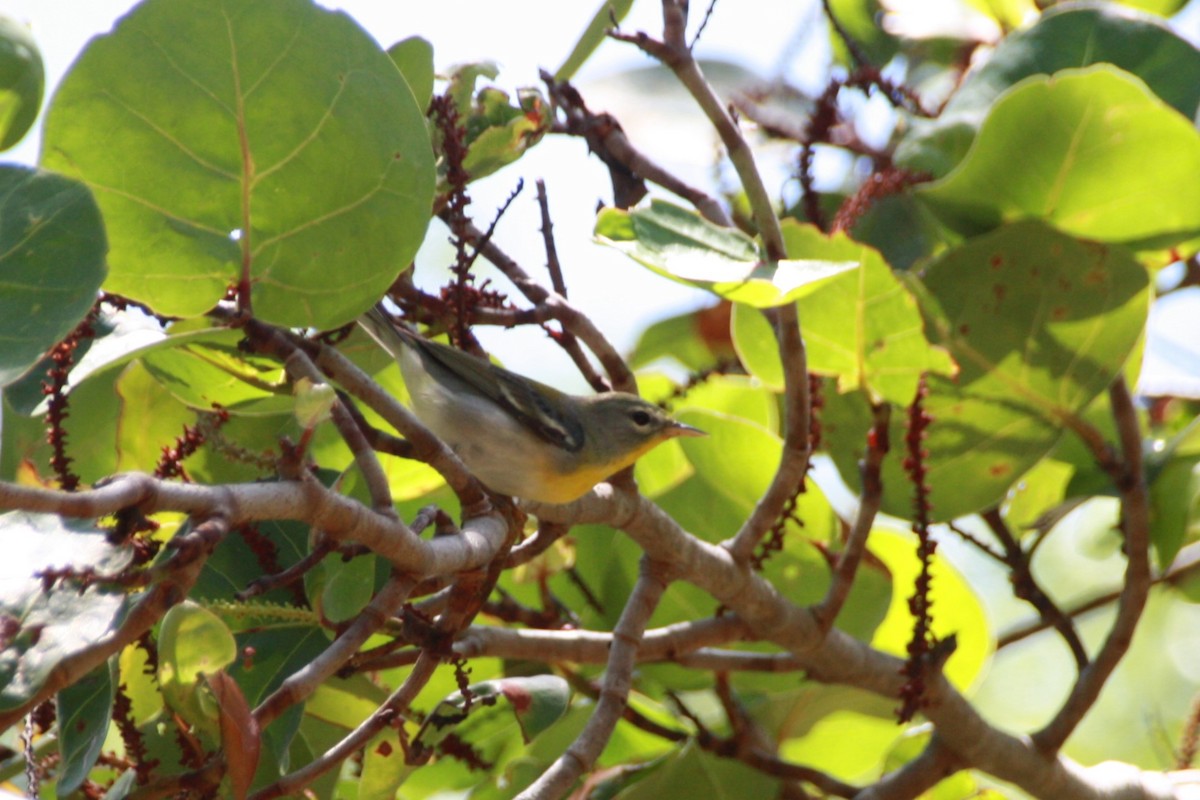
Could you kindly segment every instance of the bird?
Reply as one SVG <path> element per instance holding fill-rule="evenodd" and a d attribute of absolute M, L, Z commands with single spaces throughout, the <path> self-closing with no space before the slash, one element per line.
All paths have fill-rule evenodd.
<path fill-rule="evenodd" d="M 608 392 L 590 396 L 571 395 L 393 324 L 380 304 L 358 319 L 360 326 L 398 361 L 416 417 L 459 456 L 469 471 L 492 492 L 539 503 L 564 504 L 577 499 L 660 444 L 673 438 L 704 436 L 705 432 L 676 420 L 656 405 L 628 392 Z"/>

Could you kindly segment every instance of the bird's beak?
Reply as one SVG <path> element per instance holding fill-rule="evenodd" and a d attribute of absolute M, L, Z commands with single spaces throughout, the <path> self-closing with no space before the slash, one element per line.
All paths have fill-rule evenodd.
<path fill-rule="evenodd" d="M 693 437 L 706 436 L 707 433 L 695 427 L 676 421 L 672 425 L 668 430 L 672 438 L 677 437 Z"/>

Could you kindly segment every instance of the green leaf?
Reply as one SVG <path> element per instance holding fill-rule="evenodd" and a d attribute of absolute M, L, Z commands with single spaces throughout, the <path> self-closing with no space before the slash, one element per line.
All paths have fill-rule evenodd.
<path fill-rule="evenodd" d="M 164 448 L 172 446 L 183 436 L 186 427 L 196 427 L 198 420 L 198 413 L 180 403 L 157 382 L 142 366 L 134 363 L 121 372 L 112 390 L 118 398 L 118 416 L 113 427 L 106 429 L 107 434 L 116 436 L 108 446 L 115 449 L 117 458 L 116 469 L 121 471 L 134 470 L 150 472 L 156 469 L 164 457 Z M 183 461 L 184 468 L 189 469 L 195 461 L 189 458 Z"/>
<path fill-rule="evenodd" d="M 915 119 L 897 147 L 896 161 L 909 168 L 944 176 L 962 160 L 981 125 L 1001 94 L 1032 75 L 1050 75 L 1066 69 L 1109 63 L 1142 79 L 1157 96 L 1191 120 L 1200 106 L 1200 50 L 1172 31 L 1164 21 L 1122 10 L 1111 4 L 1067 4 L 1047 10 L 1033 27 L 1007 35 L 980 69 L 972 70 L 935 120 Z"/>
<path fill-rule="evenodd" d="M 1163 16 L 1170 16 L 1175 14 L 1187 4 L 1188 0 L 1117 0 L 1121 5 L 1136 9 L 1140 9 L 1155 14 Z"/>
<path fill-rule="evenodd" d="M 780 305 L 806 295 L 834 277 L 857 267 L 857 262 L 841 260 L 801 259 L 772 262 L 762 260 L 752 239 L 736 230 L 715 225 L 693 212 L 656 199 L 649 208 L 630 211 L 608 208 L 599 213 L 595 229 L 597 241 L 619 250 L 653 271 L 678 282 L 706 289 L 729 300 L 761 308 Z"/>
<path fill-rule="evenodd" d="M 567 710 L 570 693 L 566 680 L 553 675 L 538 675 L 529 677 L 500 679 L 473 684 L 464 692 L 457 692 L 445 698 L 429 715 L 414 738 L 410 750 L 415 754 L 430 753 L 451 733 L 468 742 L 477 742 L 484 738 L 495 739 L 501 730 L 508 730 L 515 724 L 523 742 L 527 743 L 561 717 Z"/>
<path fill-rule="evenodd" d="M 189 600 L 171 608 L 162 620 L 158 638 L 159 660 L 158 677 L 166 702 L 188 722 L 216 738 L 219 734 L 217 710 L 206 701 L 207 690 L 202 681 L 203 675 L 212 675 L 234 662 L 238 655 L 234 637 L 222 620 L 214 614 Z"/>
<path fill-rule="evenodd" d="M 122 19 L 111 34 L 93 39 L 62 82 L 46 120 L 42 163 L 86 182 L 96 195 L 108 226 L 111 247 L 107 288 L 170 315 L 195 316 L 211 308 L 247 269 L 255 315 L 273 323 L 331 328 L 352 319 L 382 293 L 417 250 L 429 220 L 434 178 L 433 159 L 423 115 L 397 69 L 366 32 L 343 13 L 330 12 L 304 0 L 263 3 L 250 0 L 147 0 Z"/>
<path fill-rule="evenodd" d="M 397 790 L 417 767 L 405 763 L 403 743 L 399 731 L 386 727 L 365 746 L 363 753 L 361 775 L 358 786 L 357 800 L 394 800 Z"/>
<path fill-rule="evenodd" d="M 223 538 L 205 562 L 191 595 L 194 599 L 213 602 L 220 601 L 234 602 L 235 595 L 266 572 L 279 572 L 292 566 L 308 554 L 309 526 L 284 519 L 259 522 L 246 534 L 239 532 Z M 297 604 L 297 596 L 287 587 L 279 587 L 257 598 L 263 602 Z M 248 540 L 252 535 L 256 544 L 252 548 Z"/>
<path fill-rule="evenodd" d="M 779 437 L 761 426 L 731 415 L 690 407 L 676 415 L 681 421 L 705 431 L 707 436 L 680 440 L 681 445 L 698 476 L 715 492 L 749 510 L 770 484 L 780 459 L 782 447 Z"/>
<path fill-rule="evenodd" d="M 683 397 L 675 401 L 675 406 L 680 412 L 684 409 L 700 409 L 738 418 L 751 422 L 771 432 L 777 432 L 779 428 L 779 413 L 777 401 L 769 392 L 765 392 L 754 379 L 738 375 L 717 375 L 689 389 Z"/>
<path fill-rule="evenodd" d="M 28 29 L 8 17 L 0 16 L 0 150 L 7 150 L 19 142 L 32 126 L 39 112 L 45 84 L 44 68 L 40 53 Z"/>
<path fill-rule="evenodd" d="M 628 360 L 632 369 L 640 369 L 661 358 L 670 358 L 676 360 L 691 371 L 699 371 L 712 367 L 719 358 L 732 355 L 725 340 L 729 308 L 728 304 L 721 303 L 716 306 L 688 312 L 662 320 L 651 325 L 642 332 Z"/>
<path fill-rule="evenodd" d="M 839 276 L 799 300 L 800 321 L 807 349 L 809 370 L 818 374 L 836 376 L 840 393 L 863 388 L 875 399 L 901 404 L 911 401 L 921 373 L 953 374 L 954 364 L 945 351 L 929 344 L 915 297 L 895 276 L 878 252 L 839 233 L 828 237 L 813 226 L 786 220 L 782 228 L 789 252 L 818 253 L 832 260 L 857 261 L 862 268 Z"/>
<path fill-rule="evenodd" d="M 601 4 L 570 53 L 555 73 L 554 78 L 556 82 L 570 81 L 578 70 L 608 36 L 608 31 L 621 22 L 626 16 L 632 5 L 632 0 L 602 0 Z"/>
<path fill-rule="evenodd" d="M 775 392 L 782 392 L 785 385 L 782 364 L 774 331 L 770 321 L 757 309 L 741 304 L 734 304 L 731 319 L 731 332 L 735 349 L 743 366 L 768 389 Z"/>
<path fill-rule="evenodd" d="M 1195 420 L 1166 443 L 1158 443 L 1146 458 L 1151 504 L 1151 538 L 1159 568 L 1165 572 L 1183 546 L 1200 539 L 1200 420 Z"/>
<path fill-rule="evenodd" d="M 340 554 L 332 554 L 321 560 L 319 580 L 308 586 L 311 593 L 313 586 L 320 586 L 320 596 L 315 598 L 315 605 L 324 616 L 336 623 L 348 621 L 357 616 L 370 601 L 375 583 L 375 555 L 359 556 L 346 562 Z"/>
<path fill-rule="evenodd" d="M 291 413 L 294 409 L 295 401 L 287 384 L 284 371 L 277 361 L 265 357 L 248 355 L 226 341 L 179 341 L 176 347 L 162 346 L 145 350 L 140 360 L 150 374 L 181 402 L 198 410 L 209 411 L 218 405 L 233 413 L 272 414 Z"/>
<path fill-rule="evenodd" d="M 98 207 L 86 186 L 68 178 L 22 167 L 0 166 L 0 280 L 5 288 L 0 294 L 0 338 L 5 342 L 0 351 L 0 386 L 12 383 L 41 358 L 45 351 L 72 330 L 92 306 L 105 275 L 105 231 Z M 3 39 L 0 34 L 0 77 L 3 69 Z M 0 17 L 0 33 L 4 22 Z"/>
<path fill-rule="evenodd" d="M 994 634 L 980 599 L 964 575 L 945 557 L 935 555 L 931 566 L 932 580 L 931 589 L 933 633 L 942 639 L 952 634 L 958 639 L 956 649 L 944 668 L 945 675 L 959 690 L 966 690 L 979 678 L 994 649 Z M 919 569 L 919 562 L 916 556 L 916 537 L 908 532 L 902 533 L 883 528 L 876 528 L 871 531 L 869 542 L 871 553 L 881 560 L 891 574 L 893 585 L 891 605 L 885 619 L 879 626 L 871 643 L 873 647 L 903 658 L 913 630 L 913 621 L 908 605 Z"/>
<path fill-rule="evenodd" d="M 418 36 L 413 36 L 400 41 L 387 48 L 388 55 L 404 77 L 414 96 L 417 107 L 423 110 L 428 107 L 433 94 L 435 75 L 433 47 L 430 42 Z"/>
<path fill-rule="evenodd" d="M 60 739 L 59 751 L 62 757 L 56 789 L 58 797 L 66 797 L 81 786 L 99 757 L 111 721 L 116 685 L 116 657 L 109 659 L 75 683 L 59 691 L 56 700 L 56 709 Z"/>
<path fill-rule="evenodd" d="M 620 793 L 621 800 L 661 800 L 665 798 L 762 798 L 774 796 L 779 789 L 777 779 L 732 759 L 722 758 L 704 752 L 690 741 L 674 754 L 654 764 L 646 775 Z"/>
<path fill-rule="evenodd" d="M 123 800 L 136 788 L 137 771 L 132 769 L 124 771 L 108 789 L 100 800 Z"/>
<path fill-rule="evenodd" d="M 894 719 L 847 709 L 835 710 L 819 719 L 805 735 L 786 739 L 780 745 L 779 757 L 795 762 L 818 765 L 821 771 L 845 781 L 866 781 L 880 774 L 882 763 L 887 753 L 904 731 Z M 854 742 L 854 747 L 847 747 L 846 742 Z"/>
<path fill-rule="evenodd" d="M 878 23 L 883 11 L 879 0 L 830 0 L 828 15 L 832 16 L 864 55 L 870 64 L 885 64 L 893 58 L 899 49 L 899 40 Z M 845 39 L 830 27 L 829 38 L 837 62 L 843 65 L 852 65 L 852 59 L 846 47 Z"/>
<path fill-rule="evenodd" d="M 111 632 L 127 608 L 127 596 L 103 591 L 94 585 L 81 593 L 76 585 L 58 583 L 47 593 L 36 573 L 49 569 L 93 570 L 96 575 L 114 575 L 130 563 L 132 552 L 109 545 L 103 533 L 81 523 L 66 524 L 56 516 L 15 511 L 0 515 L 0 528 L 5 534 L 5 553 L 0 565 L 0 612 L 7 634 L 4 648 L 0 652 L 0 710 L 17 707 L 34 695 L 64 658 L 92 645 Z"/>
<path fill-rule="evenodd" d="M 468 151 L 462 166 L 472 181 L 493 173 L 519 159 L 530 148 L 539 142 L 551 124 L 549 106 L 538 90 L 527 88 L 518 90 L 518 105 L 510 105 L 506 92 L 493 88 L 485 88 L 479 92 L 472 115 L 466 119 Z"/>
<path fill-rule="evenodd" d="M 1010 486 L 1053 448 L 1072 419 L 1078 417 L 1119 372 L 1141 333 L 1147 314 L 1148 284 L 1144 269 L 1123 249 L 1075 240 L 1039 223 L 1031 221 L 1011 225 L 963 244 L 930 266 L 926 274 L 929 325 L 961 367 L 956 380 L 931 375 L 924 407 L 933 420 L 924 443 L 934 515 L 947 520 L 1000 504 Z M 871 419 L 869 406 L 861 396 L 827 394 L 823 425 L 842 478 L 857 486 L 857 467 Z M 891 430 L 892 454 L 884 463 L 884 509 L 905 517 L 911 512 L 911 484 L 901 468 L 905 413 L 892 413 Z"/>
<path fill-rule="evenodd" d="M 944 179 L 920 188 L 917 193 L 949 226 L 969 235 L 992 229 L 1004 222 L 1034 216 L 1077 236 L 1141 247 L 1172 246 L 1200 234 L 1200 184 L 1190 178 L 1200 172 L 1200 135 L 1190 121 L 1158 99 L 1140 80 L 1113 67 L 1102 65 L 1026 79 L 997 100 L 964 160 Z"/>

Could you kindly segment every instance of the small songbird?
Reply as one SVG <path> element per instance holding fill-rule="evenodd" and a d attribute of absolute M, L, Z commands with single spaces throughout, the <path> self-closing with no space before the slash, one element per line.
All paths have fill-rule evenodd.
<path fill-rule="evenodd" d="M 359 324 L 397 360 L 412 400 L 413 412 L 434 434 L 452 448 L 468 468 L 485 486 L 497 493 L 538 502 L 560 504 L 577 499 L 601 481 L 628 466 L 657 445 L 671 438 L 705 435 L 701 430 L 674 420 L 660 408 L 630 393 L 613 392 L 592 396 L 572 396 L 454 348 L 431 341 L 392 324 L 378 305 L 359 320 Z"/>

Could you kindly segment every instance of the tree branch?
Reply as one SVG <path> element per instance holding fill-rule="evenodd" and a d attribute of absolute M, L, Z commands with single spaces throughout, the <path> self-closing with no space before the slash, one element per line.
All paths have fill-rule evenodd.
<path fill-rule="evenodd" d="M 1127 651 L 1147 600 L 1152 580 L 1149 557 L 1149 502 L 1142 462 L 1140 428 L 1133 402 L 1123 378 L 1119 377 L 1110 388 L 1110 401 L 1119 436 L 1122 459 L 1119 469 L 1113 469 L 1114 481 L 1120 494 L 1127 563 L 1124 586 L 1118 603 L 1117 616 L 1107 638 L 1091 664 L 1081 672 L 1071 693 L 1052 721 L 1032 737 L 1035 747 L 1043 753 L 1057 752 L 1096 700 L 1112 672 Z"/>
<path fill-rule="evenodd" d="M 326 679 L 332 676 L 356 654 L 362 645 L 394 615 L 409 596 L 415 583 L 411 576 L 395 575 L 388 581 L 367 606 L 341 634 L 320 654 L 304 667 L 293 673 L 252 712 L 263 730 L 288 708 L 309 698 Z"/>
<path fill-rule="evenodd" d="M 582 774 L 590 769 L 609 740 L 624 710 L 632 683 L 632 674 L 645 625 L 658 604 L 667 586 L 667 580 L 659 574 L 663 567 L 644 557 L 641 568 L 641 573 L 614 631 L 611 650 L 598 704 L 581 733 L 562 755 L 518 797 L 524 800 L 562 797 Z"/>
<path fill-rule="evenodd" d="M 825 597 L 813 610 L 822 628 L 827 631 L 833 624 L 848 596 L 864 552 L 869 535 L 882 502 L 883 486 L 881 475 L 881 465 L 890 448 L 888 433 L 890 405 L 880 404 L 874 407 L 874 423 L 868 435 L 866 456 L 860 464 L 862 491 L 854 524 L 832 573 L 831 583 Z"/>

